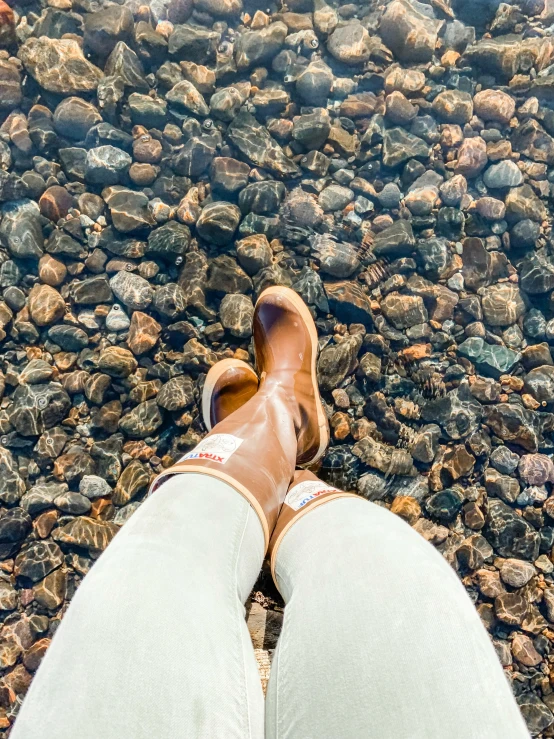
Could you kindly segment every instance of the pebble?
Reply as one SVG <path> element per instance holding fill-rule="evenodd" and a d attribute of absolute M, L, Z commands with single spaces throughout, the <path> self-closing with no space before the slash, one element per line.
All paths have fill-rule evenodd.
<path fill-rule="evenodd" d="M 149 306 L 153 298 L 153 290 L 148 281 L 136 274 L 121 270 L 110 280 L 110 287 L 114 294 L 124 305 L 133 310 L 144 310 Z"/>
<path fill-rule="evenodd" d="M 485 172 L 483 176 L 483 181 L 488 188 L 495 189 L 501 189 L 511 187 L 515 187 L 523 183 L 523 175 L 517 166 L 513 161 L 506 160 L 490 166 Z"/>
<path fill-rule="evenodd" d="M 345 64 L 354 66 L 362 63 L 368 61 L 371 51 L 370 37 L 368 31 L 359 23 L 352 22 L 345 25 L 334 30 L 327 41 L 327 49 L 332 56 L 339 61 Z"/>
<path fill-rule="evenodd" d="M 38 38 L 30 38 L 19 48 L 19 57 L 25 69 L 36 81 L 43 88 L 48 92 L 63 95 L 73 95 L 94 92 L 103 76 L 102 71 L 86 59 L 79 44 L 73 39 L 58 39 L 42 36 Z"/>

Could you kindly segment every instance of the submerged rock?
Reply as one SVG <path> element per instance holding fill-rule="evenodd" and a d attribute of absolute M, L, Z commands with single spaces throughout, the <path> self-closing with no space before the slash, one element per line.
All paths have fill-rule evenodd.
<path fill-rule="evenodd" d="M 70 95 L 95 91 L 103 75 L 102 71 L 87 60 L 84 56 L 80 46 L 74 39 L 54 39 L 44 36 L 38 38 L 30 38 L 19 48 L 19 57 L 28 73 L 48 92 L 64 95 Z"/>

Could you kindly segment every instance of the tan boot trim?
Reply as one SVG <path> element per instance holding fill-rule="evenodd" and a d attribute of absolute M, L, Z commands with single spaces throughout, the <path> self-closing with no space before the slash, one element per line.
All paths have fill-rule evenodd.
<path fill-rule="evenodd" d="M 273 545 L 270 563 L 272 576 L 276 587 L 278 587 L 274 569 L 278 550 L 284 536 L 294 524 L 306 514 L 319 506 L 338 498 L 351 497 L 361 500 L 365 499 L 354 493 L 341 492 L 325 494 L 309 502 L 287 523 L 279 534 Z"/>
<path fill-rule="evenodd" d="M 262 507 L 254 494 L 240 483 L 226 473 L 199 465 L 177 463 L 157 477 L 151 487 L 151 491 L 154 484 L 158 484 L 164 477 L 168 477 L 174 474 L 181 474 L 190 473 L 201 474 L 216 478 L 226 483 L 232 487 L 246 499 L 254 509 L 260 520 L 264 534 L 264 556 L 268 549 L 270 536 L 268 523 Z"/>

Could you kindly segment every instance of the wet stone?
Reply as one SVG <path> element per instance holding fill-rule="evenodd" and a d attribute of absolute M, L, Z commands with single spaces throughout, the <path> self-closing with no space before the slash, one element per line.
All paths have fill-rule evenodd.
<path fill-rule="evenodd" d="M 91 500 L 98 498 L 109 496 L 112 494 L 112 489 L 107 481 L 100 477 L 95 475 L 84 475 L 79 482 L 79 492 L 84 496 Z"/>
<path fill-rule="evenodd" d="M 145 79 L 143 66 L 135 52 L 124 41 L 119 41 L 114 48 L 107 60 L 104 68 L 104 72 L 106 76 L 99 84 L 100 89 L 102 84 L 109 81 L 116 86 L 116 89 L 122 92 L 122 88 L 131 88 L 134 90 L 148 90 L 148 84 Z M 103 97 L 98 91 L 99 98 Z M 111 95 L 111 89 L 107 93 Z"/>
<path fill-rule="evenodd" d="M 525 303 L 522 295 L 519 289 L 514 285 L 510 283 L 503 283 L 486 288 L 482 300 L 482 305 L 485 321 L 492 326 L 509 326 L 514 324 L 525 311 Z"/>
<path fill-rule="evenodd" d="M 424 323 L 428 320 L 428 315 L 422 298 L 418 296 L 413 296 L 403 295 L 396 293 L 391 293 L 381 302 L 381 307 L 386 318 L 392 323 L 395 328 L 402 329 Z"/>
<path fill-rule="evenodd" d="M 473 102 L 475 114 L 486 121 L 497 121 L 502 124 L 507 125 L 515 113 L 515 100 L 508 94 L 499 90 L 482 90 L 474 96 Z"/>
<path fill-rule="evenodd" d="M 281 148 L 261 125 L 248 113 L 241 111 L 237 117 L 233 120 L 229 128 L 229 137 L 234 144 L 252 164 L 266 168 L 284 177 L 290 177 L 299 174 L 299 169 L 293 161 L 287 157 Z"/>
<path fill-rule="evenodd" d="M 55 322 L 61 318 L 64 314 L 66 309 L 65 302 L 59 292 L 55 289 L 47 285 L 35 285 L 30 294 L 28 303 L 30 315 L 37 326 L 46 326 Z"/>
<path fill-rule="evenodd" d="M 25 578 L 33 582 L 41 580 L 53 570 L 60 566 L 63 562 L 63 554 L 59 546 L 55 543 L 51 541 L 41 541 L 32 544 L 20 552 L 15 561 L 14 571 L 17 577 Z"/>
<path fill-rule="evenodd" d="M 239 209 L 234 204 L 223 202 L 215 202 L 206 206 L 202 211 L 196 225 L 199 236 L 209 242 L 219 246 L 223 246 L 231 241 L 238 225 L 240 221 L 241 214 Z"/>
<path fill-rule="evenodd" d="M 296 90 L 302 102 L 309 105 L 325 106 L 333 84 L 333 74 L 330 68 L 320 59 L 309 64 L 298 76 L 295 83 Z"/>
<path fill-rule="evenodd" d="M 216 157 L 213 161 L 211 171 L 211 180 L 214 187 L 220 189 L 225 192 L 232 193 L 242 190 L 247 184 L 250 167 L 245 163 L 229 157 Z"/>
<path fill-rule="evenodd" d="M 6 510 L 4 510 L 0 516 L 0 558 L 5 559 L 14 555 L 20 548 L 22 543 L 31 530 L 32 524 L 30 515 L 22 508 L 17 507 Z"/>
<path fill-rule="evenodd" d="M 554 715 L 552 712 L 538 696 L 530 692 L 525 692 L 516 697 L 517 702 L 532 736 L 537 736 L 554 721 Z"/>
<path fill-rule="evenodd" d="M 495 549 L 501 556 L 519 558 L 533 561 L 538 557 L 539 538 L 538 534 L 530 524 L 518 515 L 505 503 L 499 500 L 490 500 L 489 505 L 489 511 L 485 529 L 487 538 Z"/>
<path fill-rule="evenodd" d="M 18 597 L 17 590 L 12 587 L 7 581 L 0 581 L 0 610 L 5 611 L 12 611 L 16 609 L 18 604 Z"/>
<path fill-rule="evenodd" d="M 442 24 L 419 11 L 415 6 L 405 0 L 395 0 L 387 6 L 378 30 L 384 42 L 398 58 L 408 62 L 425 62 L 430 61 L 435 49 L 438 30 Z"/>
<path fill-rule="evenodd" d="M 153 298 L 153 290 L 148 281 L 136 274 L 122 270 L 118 272 L 111 279 L 109 284 L 114 294 L 124 305 L 133 310 L 144 310 L 149 306 Z"/>
<path fill-rule="evenodd" d="M 448 90 L 438 94 L 433 103 L 433 109 L 435 113 L 442 122 L 458 124 L 462 125 L 470 120 L 473 114 L 473 102 L 471 94 L 455 90 Z"/>
<path fill-rule="evenodd" d="M 47 429 L 57 425 L 65 416 L 71 406 L 70 398 L 60 385 L 52 382 L 47 384 L 35 386 L 20 385 L 13 394 L 13 404 L 10 419 L 15 429 L 24 436 L 38 435 Z"/>
<path fill-rule="evenodd" d="M 221 302 L 219 310 L 222 325 L 225 329 L 229 330 L 232 335 L 241 338 L 246 338 L 252 335 L 252 324 L 254 311 L 254 307 L 250 298 L 243 295 L 226 295 Z"/>
<path fill-rule="evenodd" d="M 39 202 L 39 206 L 41 214 L 50 220 L 56 222 L 68 215 L 69 210 L 75 206 L 75 201 L 66 188 L 54 185 L 47 189 L 41 196 Z"/>
<path fill-rule="evenodd" d="M 512 626 L 521 625 L 527 613 L 529 606 L 528 602 L 524 595 L 517 592 L 511 593 L 504 593 L 496 597 L 494 605 L 496 615 L 499 620 L 508 625 Z"/>
<path fill-rule="evenodd" d="M 137 367 L 137 362 L 130 351 L 121 347 L 113 346 L 105 349 L 101 354 L 98 361 L 98 368 L 103 372 L 113 377 L 119 378 L 128 377 Z"/>
<path fill-rule="evenodd" d="M 277 212 L 281 203 L 285 197 L 286 189 L 283 183 L 271 181 L 254 183 L 245 187 L 239 194 L 238 203 L 243 214 L 251 213 L 262 214 L 271 214 Z"/>
<path fill-rule="evenodd" d="M 147 254 L 163 257 L 169 260 L 174 260 L 178 257 L 182 256 L 187 250 L 189 246 L 191 238 L 190 229 L 185 225 L 172 221 L 151 232 L 148 239 Z"/>
<path fill-rule="evenodd" d="M 430 148 L 426 142 L 414 135 L 400 128 L 393 128 L 386 131 L 383 141 L 383 162 L 387 167 L 396 168 L 410 159 L 415 158 L 427 159 L 430 155 Z"/>
<path fill-rule="evenodd" d="M 485 141 L 480 137 L 472 137 L 464 140 L 458 150 L 458 154 L 456 164 L 456 171 L 468 178 L 474 178 L 483 170 L 487 163 L 488 159 Z"/>
<path fill-rule="evenodd" d="M 146 353 L 156 345 L 162 329 L 161 325 L 152 317 L 145 313 L 135 310 L 132 316 L 127 342 L 130 349 L 136 356 Z"/>
<path fill-rule="evenodd" d="M 344 242 L 338 242 L 327 237 L 322 237 L 314 236 L 311 240 L 312 251 L 319 261 L 321 271 L 336 278 L 345 278 L 350 276 L 360 267 L 360 261 L 357 252 L 353 246 Z"/>
<path fill-rule="evenodd" d="M 148 209 L 148 198 L 142 193 L 133 191 L 127 188 L 120 186 L 112 186 L 103 191 L 103 197 L 110 210 L 110 214 L 114 225 L 117 230 L 123 233 L 131 233 L 145 228 L 145 227 L 153 225 L 153 219 Z"/>
<path fill-rule="evenodd" d="M 119 304 L 114 304 L 111 308 L 105 320 L 106 326 L 110 331 L 123 331 L 129 328 L 130 324 L 130 319 Z"/>
<path fill-rule="evenodd" d="M 131 412 L 122 417 L 119 423 L 120 428 L 131 438 L 141 439 L 152 435 L 163 423 L 163 418 L 155 401 L 151 400 L 140 404 L 131 410 Z"/>
<path fill-rule="evenodd" d="M 502 564 L 500 571 L 500 576 L 503 582 L 515 588 L 520 588 L 527 584 L 536 573 L 535 567 L 531 563 L 516 559 L 508 558 Z"/>
<path fill-rule="evenodd" d="M 34 585 L 33 592 L 34 600 L 41 606 L 50 610 L 58 608 L 65 600 L 67 589 L 67 574 L 62 567 L 50 573 L 42 580 Z M 37 653 L 30 650 L 25 657 L 25 663 L 28 669 L 32 669 L 36 663 Z M 39 642 L 30 649 L 37 650 Z"/>
<path fill-rule="evenodd" d="M 541 403 L 552 403 L 554 398 L 554 367 L 547 365 L 535 368 L 526 374 L 525 379 L 525 386 L 527 390 L 535 399 Z"/>
<path fill-rule="evenodd" d="M 122 150 L 110 145 L 106 145 L 88 150 L 85 168 L 85 179 L 92 184 L 99 185 L 114 185 L 120 182 L 124 181 L 132 162 L 132 158 L 127 153 Z"/>
<path fill-rule="evenodd" d="M 100 554 L 106 547 L 119 529 L 116 525 L 108 522 L 98 521 L 85 516 L 74 519 L 63 527 L 56 529 L 53 533 L 53 537 L 59 544 L 70 547 L 87 550 L 92 556 Z"/>
<path fill-rule="evenodd" d="M 55 506 L 63 513 L 71 515 L 80 515 L 88 513 L 90 511 L 91 505 L 90 500 L 79 493 L 73 492 L 68 492 L 57 497 L 54 501 Z"/>
<path fill-rule="evenodd" d="M 332 56 L 339 61 L 348 65 L 357 65 L 362 63 L 368 61 L 371 51 L 370 37 L 368 31 L 359 23 L 350 23 L 338 28 L 332 33 L 327 41 L 327 47 Z"/>
<path fill-rule="evenodd" d="M 145 466 L 137 460 L 132 460 L 123 472 L 113 492 L 113 503 L 118 506 L 125 505 L 138 495 L 146 490 L 150 482 L 150 476 Z"/>
<path fill-rule="evenodd" d="M 329 134 L 331 126 L 330 119 L 328 113 L 325 109 L 321 108 L 311 113 L 301 115 L 294 119 L 292 134 L 293 139 L 299 142 L 308 150 L 317 149 L 325 143 Z"/>
<path fill-rule="evenodd" d="M 515 187 L 523 183 L 523 176 L 520 170 L 514 162 L 507 160 L 490 166 L 483 175 L 483 181 L 488 188 L 495 189 L 501 189 Z"/>
<path fill-rule="evenodd" d="M 114 5 L 86 15 L 84 27 L 84 43 L 92 51 L 102 57 L 108 57 L 118 41 L 125 41 L 131 38 L 134 26 L 132 12 L 125 6 Z"/>
<path fill-rule="evenodd" d="M 210 111 L 202 95 L 191 82 L 184 80 L 175 85 L 167 94 L 166 98 L 169 104 L 179 111 L 185 112 L 204 117 L 208 116 Z"/>
<path fill-rule="evenodd" d="M 254 65 L 259 65 L 273 58 L 276 53 L 280 50 L 288 32 L 286 25 L 281 22 L 272 23 L 266 27 L 259 30 L 248 31 L 240 35 L 235 52 L 235 58 L 238 70 L 244 70 Z"/>
<path fill-rule="evenodd" d="M 441 522 L 448 522 L 454 520 L 460 511 L 462 506 L 462 500 L 459 494 L 453 490 L 445 490 L 434 494 L 427 499 L 426 504 L 427 510 L 431 516 L 437 519 Z"/>
<path fill-rule="evenodd" d="M 36 204 L 28 200 L 20 200 L 3 204 L 1 208 L 2 219 L 0 225 L 0 241 L 7 246 L 13 257 L 24 259 L 39 259 L 43 253 L 44 239 L 39 218 L 39 210 Z"/>
<path fill-rule="evenodd" d="M 518 467 L 518 473 L 521 479 L 528 485 L 543 485 L 547 482 L 554 482 L 554 464 L 551 458 L 543 454 L 529 454 L 521 457 Z"/>
<path fill-rule="evenodd" d="M 43 36 L 39 38 L 30 38 L 19 48 L 19 57 L 28 73 L 37 81 L 40 86 L 49 92 L 64 95 L 71 95 L 95 91 L 103 75 L 102 71 L 86 59 L 79 44 L 74 39 L 53 39 Z"/>
<path fill-rule="evenodd" d="M 51 327 L 48 331 L 48 338 L 50 339 L 62 349 L 67 352 L 78 352 L 87 346 L 89 342 L 88 334 L 82 329 L 76 326 L 58 325 Z"/>
<path fill-rule="evenodd" d="M 159 406 L 169 411 L 175 411 L 182 410 L 192 404 L 194 400 L 194 387 L 191 378 L 185 375 L 181 375 L 171 379 L 162 387 L 156 397 L 156 401 Z"/>
<path fill-rule="evenodd" d="M 355 335 L 349 337 L 337 344 L 331 345 L 325 348 L 320 354 L 317 367 L 319 382 L 323 390 L 329 390 L 335 387 L 349 374 L 353 371 L 358 353 L 361 346 L 361 339 L 360 335 Z"/>
<path fill-rule="evenodd" d="M 347 206 L 354 198 L 354 192 L 349 188 L 338 185 L 330 185 L 321 192 L 318 198 L 319 204 L 325 212 L 341 210 Z"/>

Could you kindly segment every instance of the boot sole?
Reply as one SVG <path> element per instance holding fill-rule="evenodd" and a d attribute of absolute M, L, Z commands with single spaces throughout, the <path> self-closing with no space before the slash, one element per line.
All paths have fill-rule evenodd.
<path fill-rule="evenodd" d="M 218 361 L 208 372 L 205 382 L 202 395 L 202 416 L 206 427 L 209 432 L 213 429 L 210 420 L 210 413 L 212 398 L 216 386 L 223 374 L 233 368 L 240 368 L 250 373 L 258 383 L 258 376 L 252 367 L 241 360 L 230 358 Z"/>
<path fill-rule="evenodd" d="M 302 468 L 310 466 L 316 463 L 324 454 L 329 444 L 330 437 L 327 417 L 321 399 L 317 377 L 317 360 L 319 347 L 317 332 L 312 315 L 304 302 L 296 292 L 289 288 L 281 286 L 274 286 L 265 289 L 256 302 L 256 306 L 262 296 L 271 295 L 281 295 L 285 294 L 287 298 L 295 306 L 307 328 L 312 342 L 312 356 L 311 367 L 317 416 L 319 436 L 320 438 L 319 447 L 314 457 L 298 466 Z"/>

